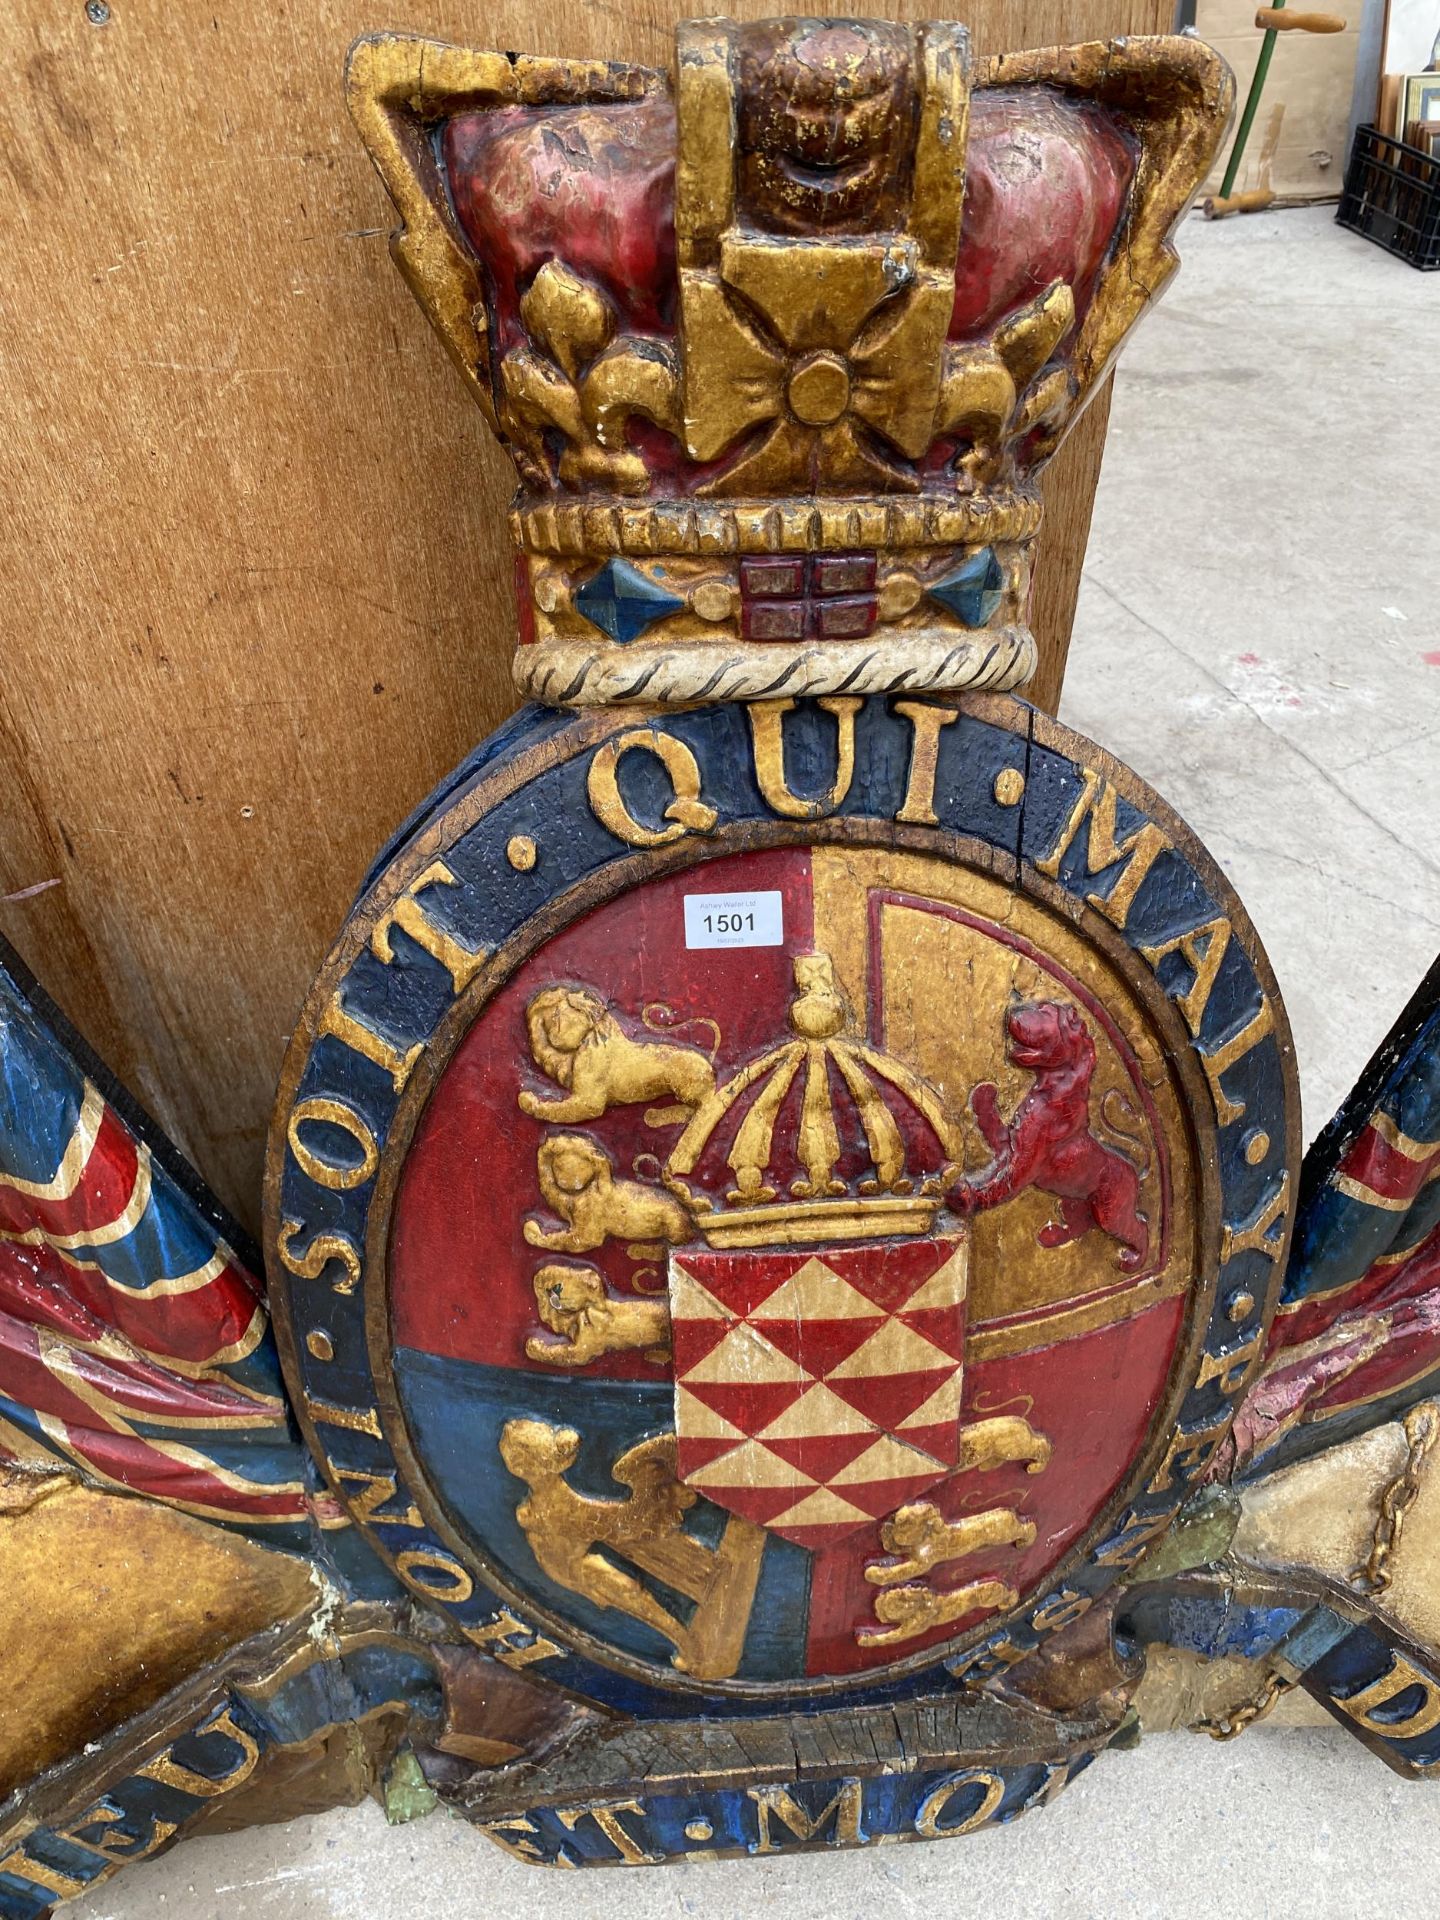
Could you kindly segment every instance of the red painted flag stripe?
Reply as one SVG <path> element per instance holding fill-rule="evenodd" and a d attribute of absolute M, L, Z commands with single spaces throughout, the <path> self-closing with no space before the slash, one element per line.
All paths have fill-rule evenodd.
<path fill-rule="evenodd" d="M 1411 1202 L 1434 1172 L 1440 1171 L 1440 1141 L 1426 1144 L 1418 1155 L 1411 1155 L 1389 1140 L 1373 1120 L 1358 1138 L 1337 1169 L 1336 1184 L 1352 1196 L 1395 1211 Z"/>

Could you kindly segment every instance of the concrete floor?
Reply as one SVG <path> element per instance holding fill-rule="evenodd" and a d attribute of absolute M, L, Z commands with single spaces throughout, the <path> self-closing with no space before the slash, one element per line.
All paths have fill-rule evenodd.
<path fill-rule="evenodd" d="M 1180 809 L 1233 878 L 1266 943 L 1290 1009 L 1300 1060 L 1308 1137 L 1324 1123 L 1440 946 L 1435 743 L 1440 731 L 1440 538 L 1428 460 L 1439 427 L 1440 285 L 1336 227 L 1328 207 L 1187 226 L 1181 277 L 1125 357 L 1076 630 L 1063 717 L 1131 763 Z M 542 1874 L 513 1862 L 447 1815 L 389 1830 L 374 1805 L 225 1839 L 198 1841 L 130 1871 L 66 1911 L 83 1920 L 400 1920 L 431 1912 L 462 1920 L 515 1911 L 586 1920 L 622 1900 L 628 1920 L 700 1913 L 708 1920 L 945 1913 L 947 1920 L 1228 1916 L 1230 1920 L 1399 1920 L 1434 1912 L 1440 1859 L 1436 1789 L 1404 1784 L 1344 1733 L 1259 1730 L 1230 1746 L 1179 1733 L 1103 1759 L 1050 1810 L 957 1843 L 615 1876 Z"/>

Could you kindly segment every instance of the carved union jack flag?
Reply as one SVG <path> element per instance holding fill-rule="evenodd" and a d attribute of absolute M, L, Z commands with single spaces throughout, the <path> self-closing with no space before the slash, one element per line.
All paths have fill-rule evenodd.
<path fill-rule="evenodd" d="M 204 1517 L 275 1536 L 276 1527 L 309 1523 L 313 1515 L 303 1456 L 288 1414 L 261 1288 L 230 1243 L 236 1234 L 170 1145 L 113 1087 L 7 947 L 0 951 L 0 1461 L 66 1460 L 96 1483 L 160 1499 Z"/>
<path fill-rule="evenodd" d="M 1363 1427 L 1395 1415 L 1433 1389 L 1440 1368 L 1440 965 L 1438 961 L 1374 1057 L 1354 1091 L 1305 1158 L 1294 1245 L 1264 1370 L 1237 1414 L 1234 1439 L 1242 1465 L 1263 1459 L 1267 1470 L 1343 1436 L 1336 1419 Z"/>

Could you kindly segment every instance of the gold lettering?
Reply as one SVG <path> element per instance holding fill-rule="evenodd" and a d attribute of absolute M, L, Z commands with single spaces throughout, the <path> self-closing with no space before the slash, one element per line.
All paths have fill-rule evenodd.
<path fill-rule="evenodd" d="M 758 1810 L 758 1842 L 755 1851 L 762 1855 L 779 1850 L 780 1843 L 772 1840 L 769 1824 L 772 1815 L 797 1838 L 803 1841 L 814 1839 L 833 1816 L 835 1821 L 833 1845 L 860 1845 L 863 1839 L 860 1827 L 862 1788 L 860 1779 L 846 1779 L 840 1783 L 834 1796 L 817 1815 L 811 1818 L 796 1801 L 787 1786 L 771 1785 L 746 1789 Z"/>
<path fill-rule="evenodd" d="M 958 718 L 958 709 L 934 706 L 921 702 L 895 701 L 893 711 L 909 720 L 913 728 L 911 756 L 905 798 L 895 819 L 906 824 L 937 825 L 938 821 L 933 806 L 938 760 L 940 731 Z"/>
<path fill-rule="evenodd" d="M 1278 1260 L 1284 1237 L 1283 1219 L 1288 1207 L 1290 1188 L 1290 1176 L 1287 1169 L 1274 1195 L 1264 1203 L 1255 1217 L 1238 1229 L 1223 1227 L 1221 1261 L 1227 1263 L 1235 1254 L 1249 1250 L 1261 1251 L 1272 1263 Z M 1281 1228 L 1276 1235 L 1270 1231 L 1278 1222 Z"/>
<path fill-rule="evenodd" d="M 398 1485 L 395 1475 L 369 1473 L 358 1469 L 332 1467 L 336 1479 L 343 1483 L 356 1483 L 360 1491 L 346 1495 L 356 1519 L 379 1525 L 401 1526 L 419 1529 L 426 1524 L 414 1503 L 409 1504 L 400 1514 L 386 1514 L 380 1511 L 386 1502 L 397 1495 Z"/>
<path fill-rule="evenodd" d="M 611 833 L 632 846 L 653 847 L 673 842 L 689 832 L 708 834 L 715 826 L 718 816 L 715 809 L 700 800 L 701 777 L 698 763 L 689 747 L 677 737 L 651 727 L 633 730 L 604 743 L 591 762 L 586 788 L 593 813 Z M 657 830 L 647 828 L 632 816 L 619 791 L 618 766 L 625 754 L 638 749 L 654 754 L 669 777 L 674 795 L 661 816 L 671 824 Z"/>
<path fill-rule="evenodd" d="M 1003 1777 L 987 1769 L 972 1768 L 947 1777 L 926 1798 L 916 1817 L 915 1830 L 918 1835 L 929 1838 L 954 1836 L 971 1832 L 988 1823 L 1003 1799 L 1005 1788 Z M 956 1794 L 971 1786 L 983 1788 L 981 1799 L 975 1809 L 959 1823 L 941 1827 L 940 1818 Z"/>
<path fill-rule="evenodd" d="M 1148 821 L 1123 841 L 1117 833 L 1117 791 L 1094 770 L 1086 770 L 1082 791 L 1051 853 L 1036 863 L 1038 871 L 1055 880 L 1062 862 L 1088 816 L 1090 824 L 1086 848 L 1086 871 L 1093 876 L 1123 860 L 1126 864 L 1106 896 L 1090 893 L 1086 900 L 1122 931 L 1140 888 L 1160 854 L 1168 849 L 1171 843 L 1157 824 Z"/>
<path fill-rule="evenodd" d="M 1190 986 L 1183 995 L 1176 996 L 1176 1002 L 1193 1037 L 1198 1035 L 1232 932 L 1231 923 L 1223 917 L 1218 917 L 1156 945 L 1139 949 L 1154 971 L 1167 955 L 1179 951 L 1195 975 Z"/>
<path fill-rule="evenodd" d="M 303 1395 L 303 1405 L 313 1420 L 349 1431 L 362 1433 L 378 1439 L 383 1438 L 377 1410 L 373 1408 L 354 1410 Z"/>
<path fill-rule="evenodd" d="M 644 1819 L 646 1811 L 640 1802 L 633 1799 L 604 1805 L 562 1809 L 556 1808 L 556 1816 L 568 1831 L 573 1832 L 581 1818 L 590 1818 L 615 1847 L 623 1863 L 628 1865 L 655 1864 L 663 1861 L 664 1855 L 649 1853 L 625 1830 L 618 1817 L 621 1812 L 632 1812 Z"/>
<path fill-rule="evenodd" d="M 757 783 L 768 806 L 776 813 L 791 819 L 818 819 L 833 813 L 847 796 L 853 779 L 855 716 L 865 702 L 855 697 L 826 697 L 815 703 L 837 721 L 837 771 L 829 791 L 819 799 L 801 799 L 791 792 L 785 776 L 783 717 L 797 706 L 793 698 L 747 705 L 751 727 Z"/>
<path fill-rule="evenodd" d="M 1359 1693 L 1335 1702 L 1358 1724 L 1393 1739 L 1409 1739 L 1428 1733 L 1440 1724 L 1440 1686 L 1397 1653 L 1389 1671 Z M 1422 1698 L 1410 1715 L 1403 1719 L 1379 1719 L 1377 1711 L 1416 1686 L 1422 1690 Z"/>
<path fill-rule="evenodd" d="M 491 1822 L 479 1823 L 480 1831 L 508 1853 L 519 1859 L 530 1862 L 544 1862 L 545 1856 L 542 1850 L 532 1844 L 532 1839 L 538 1836 L 539 1829 L 525 1816 L 513 1816 Z M 528 1838 L 509 1838 L 510 1835 L 531 1836 Z"/>
<path fill-rule="evenodd" d="M 1032 1617 L 1032 1627 L 1038 1633 L 1059 1632 L 1079 1619 L 1090 1610 L 1093 1604 L 1092 1598 L 1069 1589 L 1065 1589 L 1050 1596 L 1036 1611 Z"/>
<path fill-rule="evenodd" d="M 1259 1355 L 1265 1343 L 1265 1329 L 1258 1326 L 1252 1336 L 1239 1348 L 1230 1353 L 1204 1356 L 1193 1385 L 1197 1389 L 1218 1378 L 1221 1393 L 1228 1397 L 1239 1392 L 1252 1363 Z"/>
<path fill-rule="evenodd" d="M 75 1877 L 35 1860 L 18 1847 L 0 1857 L 0 1877 L 9 1874 L 42 1888 L 63 1899 L 71 1897 L 94 1884 L 99 1876 L 91 1876 L 88 1880 Z"/>
<path fill-rule="evenodd" d="M 235 1722 L 232 1708 L 228 1707 L 209 1722 L 195 1730 L 195 1737 L 205 1739 L 218 1735 L 228 1739 L 241 1749 L 241 1757 L 228 1772 L 218 1777 L 203 1775 L 174 1760 L 172 1747 L 137 1769 L 137 1775 L 202 1799 L 213 1799 L 233 1791 L 250 1776 L 258 1762 L 260 1750 L 256 1741 Z"/>
<path fill-rule="evenodd" d="M 507 1609 L 502 1609 L 495 1619 L 482 1626 L 467 1626 L 462 1630 L 474 1644 L 509 1666 L 518 1668 L 540 1660 L 562 1656 L 564 1649 L 531 1630 Z"/>
<path fill-rule="evenodd" d="M 436 1599 L 454 1603 L 468 1599 L 473 1591 L 473 1581 L 469 1573 L 449 1554 L 427 1549 L 415 1549 L 396 1554 L 395 1564 L 398 1571 L 427 1594 Z M 445 1580 L 437 1582 L 435 1575 L 443 1575 Z"/>
<path fill-rule="evenodd" d="M 383 1035 L 357 1019 L 343 1006 L 338 988 L 326 1006 L 317 1025 L 317 1037 L 331 1036 L 387 1072 L 397 1093 L 402 1090 L 416 1061 L 423 1051 L 423 1044 L 418 1042 L 404 1051 Z"/>
<path fill-rule="evenodd" d="M 324 1233 L 316 1236 L 301 1255 L 295 1255 L 290 1243 L 303 1226 L 300 1221 L 286 1219 L 277 1237 L 277 1252 L 282 1263 L 291 1274 L 309 1280 L 319 1279 L 330 1259 L 339 1259 L 345 1268 L 345 1277 L 332 1282 L 332 1292 L 341 1295 L 352 1294 L 363 1270 L 359 1251 L 348 1237 L 337 1233 Z"/>
<path fill-rule="evenodd" d="M 1177 1467 L 1195 1473 L 1207 1464 L 1225 1436 L 1230 1421 L 1230 1410 L 1226 1407 L 1208 1426 L 1193 1430 L 1178 1430 L 1172 1437 L 1165 1455 L 1149 1485 L 1149 1492 L 1164 1492 L 1173 1486 L 1172 1470 Z"/>
<path fill-rule="evenodd" d="M 442 928 L 415 896 L 434 885 L 457 886 L 458 879 L 442 860 L 431 863 L 380 916 L 371 932 L 370 949 L 386 966 L 395 963 L 390 934 L 397 927 L 450 973 L 455 995 L 460 993 L 488 957 L 488 949 L 469 949 Z"/>
<path fill-rule="evenodd" d="M 954 1676 L 968 1686 L 980 1686 L 1000 1677 L 1025 1658 L 1032 1649 L 1021 1645 L 1007 1635 L 981 1648 L 967 1659 L 958 1659 L 949 1667 Z"/>
<path fill-rule="evenodd" d="M 176 1824 L 146 1815 L 148 1830 L 141 1835 L 111 1831 L 127 1817 L 126 1812 L 107 1797 L 95 1803 L 67 1829 L 55 1829 L 61 1838 L 94 1851 L 113 1863 L 143 1859 L 154 1853 L 178 1831 Z M 86 1830 L 95 1827 L 106 1828 L 96 1837 L 90 1837 Z"/>
<path fill-rule="evenodd" d="M 1273 1030 L 1273 1009 L 1267 997 L 1250 1022 L 1229 1040 L 1212 1052 L 1201 1054 L 1201 1063 L 1210 1085 L 1215 1104 L 1218 1124 L 1227 1125 L 1245 1112 L 1245 1103 L 1233 1101 L 1221 1089 L 1220 1078 Z"/>
<path fill-rule="evenodd" d="M 1169 1529 L 1173 1515 L 1167 1514 L 1142 1518 L 1132 1514 L 1120 1531 L 1106 1548 L 1096 1554 L 1096 1563 L 1128 1570 L 1141 1560 L 1152 1543 Z"/>
<path fill-rule="evenodd" d="M 292 1109 L 287 1130 L 287 1139 L 295 1158 L 305 1173 L 318 1184 L 331 1190 L 350 1191 L 372 1177 L 378 1165 L 379 1153 L 373 1133 L 364 1119 L 347 1104 L 327 1097 L 311 1097 L 300 1102 Z M 346 1132 L 361 1150 L 361 1160 L 354 1164 L 324 1160 L 301 1139 L 300 1128 L 307 1122 L 326 1122 Z"/>

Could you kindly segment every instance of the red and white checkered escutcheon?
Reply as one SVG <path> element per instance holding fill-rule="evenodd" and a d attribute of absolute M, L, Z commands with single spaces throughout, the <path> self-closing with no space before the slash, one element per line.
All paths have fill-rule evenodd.
<path fill-rule="evenodd" d="M 684 1481 L 715 1503 L 808 1548 L 820 1549 L 892 1512 L 955 1469 L 958 1455 L 968 1244 L 964 1233 L 917 1240 L 786 1250 L 674 1252 L 670 1261 L 678 1467 Z"/>

